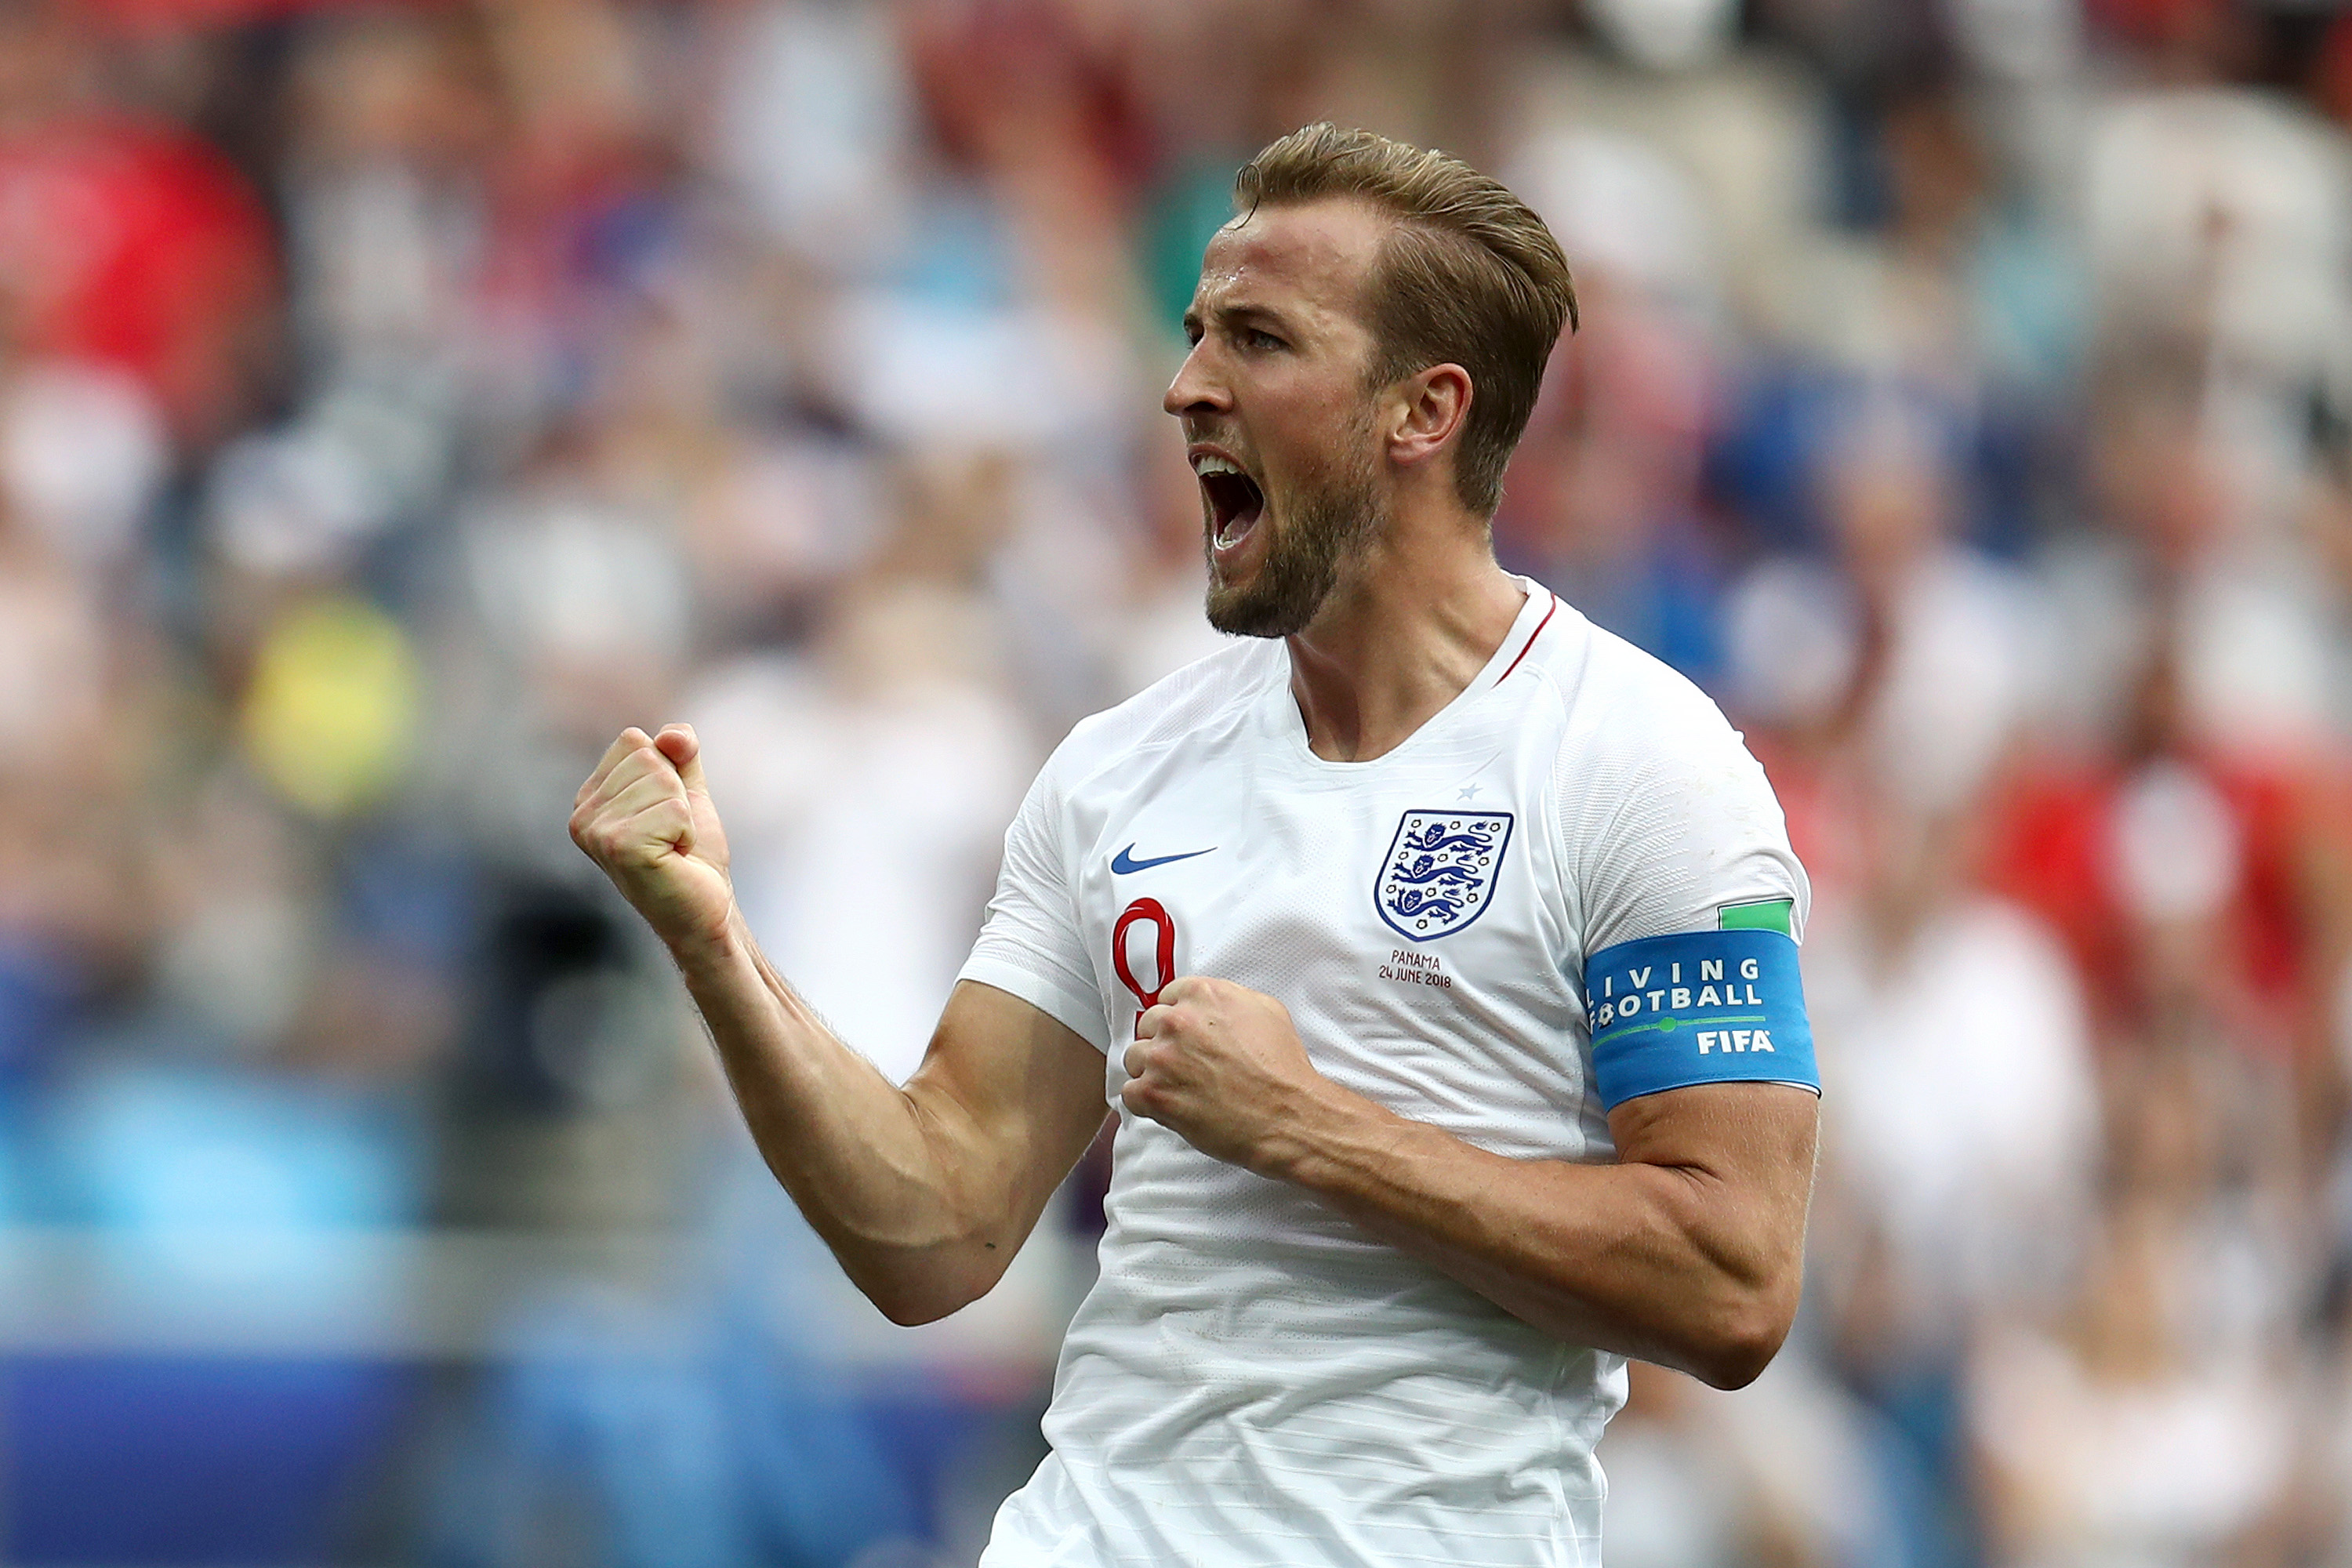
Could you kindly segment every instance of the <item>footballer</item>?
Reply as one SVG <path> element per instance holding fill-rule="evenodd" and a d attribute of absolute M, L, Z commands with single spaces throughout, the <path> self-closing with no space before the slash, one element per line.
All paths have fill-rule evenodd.
<path fill-rule="evenodd" d="M 1565 258 L 1538 216 L 1502 185 L 1444 154 L 1320 124 L 1268 145 L 1237 176 L 1237 216 L 1211 240 L 1186 323 L 1192 348 L 1167 393 L 1202 494 L 1210 622 L 1240 639 L 1076 729 L 1049 759 L 1008 831 L 998 891 L 919 1068 L 901 1089 L 833 1037 L 760 954 L 730 892 L 725 841 L 690 730 L 624 731 L 579 794 L 571 831 L 667 945 L 688 982 L 763 1156 L 860 1289 L 902 1324 L 950 1314 L 992 1288 L 1108 1113 L 1118 1123 L 1099 1276 L 1067 1332 L 1044 1428 L 1053 1451 L 999 1512 L 983 1565 L 1597 1564 L 1603 1486 L 1594 1450 L 1636 1356 L 1737 1387 L 1774 1356 L 1795 1313 L 1816 1136 L 1817 1080 L 1796 963 L 1809 890 L 1764 774 L 1714 704 L 1686 680 L 1495 561 L 1489 533 L 1503 472 L 1575 300 Z"/>

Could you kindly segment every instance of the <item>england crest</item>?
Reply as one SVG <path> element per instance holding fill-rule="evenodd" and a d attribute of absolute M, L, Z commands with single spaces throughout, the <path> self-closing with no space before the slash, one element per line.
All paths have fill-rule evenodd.
<path fill-rule="evenodd" d="M 1488 905 L 1512 831 L 1511 813 L 1417 810 L 1404 813 L 1377 882 L 1373 895 L 1381 918 L 1391 928 L 1412 942 L 1426 942 L 1460 931 L 1476 920 Z"/>

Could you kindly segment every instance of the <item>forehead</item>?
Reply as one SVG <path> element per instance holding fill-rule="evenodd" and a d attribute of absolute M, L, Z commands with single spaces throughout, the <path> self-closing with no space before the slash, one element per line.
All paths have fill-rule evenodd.
<path fill-rule="evenodd" d="M 1221 228 L 1207 245 L 1194 305 L 1203 310 L 1255 305 L 1318 317 L 1359 320 L 1368 276 L 1394 217 L 1363 202 L 1345 198 L 1258 208 Z"/>

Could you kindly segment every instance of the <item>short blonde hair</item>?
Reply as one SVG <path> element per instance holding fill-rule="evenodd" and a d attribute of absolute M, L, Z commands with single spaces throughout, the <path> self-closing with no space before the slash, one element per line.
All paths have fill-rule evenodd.
<path fill-rule="evenodd" d="M 1381 386 L 1438 363 L 1457 363 L 1469 374 L 1474 394 L 1457 458 L 1456 486 L 1465 506 L 1490 517 L 1500 503 L 1503 472 L 1533 410 L 1549 356 L 1565 325 L 1572 331 L 1578 320 L 1574 286 L 1564 254 L 1538 216 L 1498 182 L 1443 152 L 1419 148 L 1371 132 L 1321 122 L 1296 130 L 1261 150 L 1235 176 L 1235 201 L 1241 211 L 1333 198 L 1360 198 L 1396 216 L 1369 278 L 1370 324 L 1378 348 L 1370 375 Z"/>

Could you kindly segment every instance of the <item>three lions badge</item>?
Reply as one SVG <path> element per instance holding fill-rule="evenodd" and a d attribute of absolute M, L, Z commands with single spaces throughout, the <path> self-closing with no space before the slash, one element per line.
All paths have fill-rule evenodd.
<path fill-rule="evenodd" d="M 1409 941 L 1426 942 L 1453 933 L 1473 923 L 1486 908 L 1513 829 L 1510 813 L 1418 810 L 1404 813 L 1374 889 L 1375 903 L 1384 922 Z"/>

